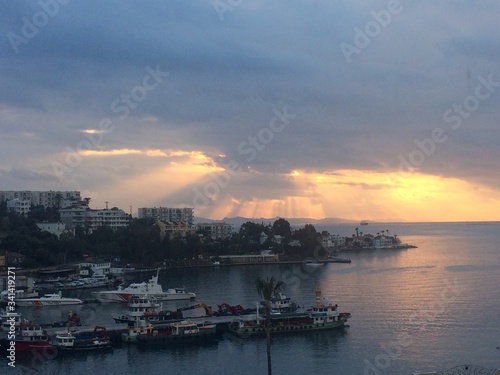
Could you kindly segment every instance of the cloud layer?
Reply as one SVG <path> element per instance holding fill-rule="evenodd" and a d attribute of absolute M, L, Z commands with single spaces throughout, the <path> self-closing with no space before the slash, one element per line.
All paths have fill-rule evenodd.
<path fill-rule="evenodd" d="M 195 206 L 197 213 L 219 218 L 229 215 L 333 216 L 359 219 L 438 220 L 499 219 L 500 161 L 500 81 L 499 2 L 374 1 L 179 1 L 139 3 L 45 0 L 29 3 L 1 2 L 0 29 L 3 40 L 0 49 L 0 190 L 75 189 L 92 196 L 94 204 L 103 208 L 105 200 L 123 208 L 149 206 Z M 405 187 L 403 181 L 418 181 L 444 191 L 411 196 L 415 186 Z M 415 198 L 423 208 L 455 206 L 456 212 L 410 212 Z M 482 217 L 469 210 L 468 206 L 485 207 Z M 407 213 L 394 208 L 395 203 L 409 209 Z"/>

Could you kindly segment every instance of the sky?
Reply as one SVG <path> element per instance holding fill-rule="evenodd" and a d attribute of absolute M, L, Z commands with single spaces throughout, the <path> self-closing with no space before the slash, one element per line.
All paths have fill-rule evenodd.
<path fill-rule="evenodd" d="M 228 217 L 342 218 L 353 220 L 398 221 L 463 221 L 500 220 L 500 2 L 492 0 L 470 1 L 391 0 L 387 1 L 237 0 L 104 1 L 48 0 L 19 2 L 0 0 L 0 190 L 78 190 L 91 199 L 91 208 L 104 208 L 106 203 L 136 213 L 139 207 L 193 207 L 195 216 L 213 219 Z"/>

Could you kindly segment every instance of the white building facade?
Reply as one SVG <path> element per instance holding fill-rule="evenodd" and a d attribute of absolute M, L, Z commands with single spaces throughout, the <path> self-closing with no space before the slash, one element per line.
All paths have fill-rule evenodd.
<path fill-rule="evenodd" d="M 189 225 L 193 225 L 194 209 L 192 208 L 181 208 L 159 207 L 147 208 L 149 207 L 138 208 L 138 219 L 151 218 L 162 221 L 167 222 L 185 222 L 189 224 Z"/>
<path fill-rule="evenodd" d="M 115 207 L 110 209 L 91 209 L 86 206 L 80 206 L 76 207 L 71 207 L 59 210 L 61 220 L 68 228 L 82 227 L 86 227 L 92 230 L 94 230 L 100 227 L 105 226 L 109 227 L 114 230 L 119 229 L 117 228 L 128 226 L 130 221 L 130 215 L 126 213 L 122 210 Z"/>
<path fill-rule="evenodd" d="M 44 223 L 39 223 L 35 224 L 43 231 L 46 231 L 55 235 L 59 238 L 62 233 L 66 232 L 70 232 L 74 234 L 74 229 L 70 231 L 66 229 L 66 224 L 65 224 L 61 222 L 42 222 Z"/>
<path fill-rule="evenodd" d="M 26 215 L 30 212 L 31 202 L 30 200 L 15 198 L 16 199 L 11 199 L 7 200 L 7 210 L 10 211 L 14 211 L 19 215 Z"/>
<path fill-rule="evenodd" d="M 203 230 L 207 232 L 209 236 L 213 239 L 223 239 L 230 238 L 234 231 L 232 224 L 222 223 L 200 223 L 196 225 L 196 230 Z"/>
<path fill-rule="evenodd" d="M 72 203 L 81 201 L 81 196 L 79 191 L 31 191 L 26 190 L 22 191 L 0 191 L 0 202 L 12 200 L 16 199 L 28 201 L 35 206 L 41 205 L 46 208 L 51 207 L 66 207 Z"/>

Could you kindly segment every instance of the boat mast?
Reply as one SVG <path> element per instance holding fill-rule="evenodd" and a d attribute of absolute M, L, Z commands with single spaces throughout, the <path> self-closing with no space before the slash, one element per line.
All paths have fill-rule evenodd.
<path fill-rule="evenodd" d="M 321 290 L 318 283 L 316 281 L 315 286 L 315 293 L 316 307 L 321 307 Z"/>

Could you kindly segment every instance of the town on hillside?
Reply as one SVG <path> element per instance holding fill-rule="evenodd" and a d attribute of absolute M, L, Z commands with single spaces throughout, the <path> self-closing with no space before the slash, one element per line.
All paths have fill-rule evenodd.
<path fill-rule="evenodd" d="M 138 268 L 219 265 L 251 263 L 300 262 L 308 259 L 327 260 L 338 255 L 339 251 L 351 251 L 369 249 L 394 249 L 412 247 L 401 242 L 398 236 L 387 229 L 375 234 L 365 233 L 356 228 L 351 236 L 316 231 L 312 224 L 306 224 L 301 228 L 293 229 L 286 219 L 280 218 L 271 223 L 244 222 L 237 230 L 232 225 L 222 222 L 211 222 L 195 223 L 194 209 L 187 207 L 139 207 L 137 218 L 116 207 L 97 209 L 90 208 L 91 197 L 82 198 L 79 191 L 0 191 L 0 268 L 13 267 L 19 269 L 58 268 L 78 265 L 91 273 L 97 273 L 95 264 L 106 264 L 105 268 Z"/>

